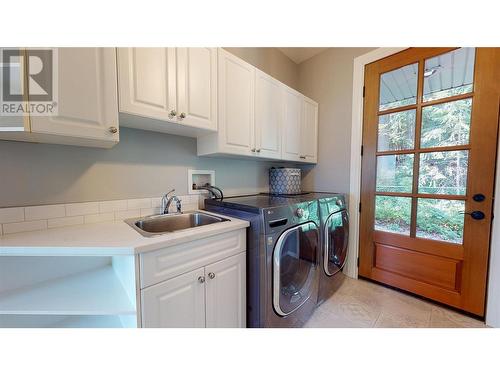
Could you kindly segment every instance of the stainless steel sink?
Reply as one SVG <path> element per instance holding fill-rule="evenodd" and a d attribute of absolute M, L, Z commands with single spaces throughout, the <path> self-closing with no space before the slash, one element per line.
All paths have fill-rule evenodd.
<path fill-rule="evenodd" d="M 125 222 L 144 236 L 146 237 L 150 237 L 158 235 L 212 224 L 230 220 L 200 212 L 190 212 L 192 213 L 173 214 L 159 215 L 125 220 Z"/>

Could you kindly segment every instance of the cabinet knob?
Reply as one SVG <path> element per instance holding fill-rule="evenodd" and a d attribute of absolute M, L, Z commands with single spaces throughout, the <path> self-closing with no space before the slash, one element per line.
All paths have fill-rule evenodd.
<path fill-rule="evenodd" d="M 183 120 L 182 119 L 186 118 L 186 115 L 183 111 L 178 117 L 179 120 Z"/>
<path fill-rule="evenodd" d="M 257 149 L 256 152 L 259 153 L 261 152 L 261 149 Z"/>
<path fill-rule="evenodd" d="M 215 277 L 215 273 L 211 272 L 208 274 L 208 275 L 210 279 L 214 279 Z"/>
<path fill-rule="evenodd" d="M 170 119 L 171 119 L 177 115 L 177 112 L 175 110 L 171 110 L 168 116 Z"/>
<path fill-rule="evenodd" d="M 256 152 L 256 150 L 257 149 L 253 148 L 252 147 L 251 152 Z"/>
<path fill-rule="evenodd" d="M 110 133 L 115 134 L 119 131 L 118 130 L 117 127 L 111 126 L 112 127 L 108 127 L 110 128 L 108 129 Z"/>
<path fill-rule="evenodd" d="M 205 281 L 205 277 L 203 276 L 199 276 L 198 279 L 199 283 L 204 283 Z"/>

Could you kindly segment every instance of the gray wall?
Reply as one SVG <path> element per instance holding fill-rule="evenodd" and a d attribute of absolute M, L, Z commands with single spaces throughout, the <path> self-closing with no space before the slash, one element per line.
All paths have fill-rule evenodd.
<path fill-rule="evenodd" d="M 132 129 L 121 128 L 120 143 L 110 150 L 70 146 L 0 141 L 0 207 L 90 201 L 159 196 L 174 187 L 178 194 L 187 194 L 187 168 L 200 169 L 211 169 L 216 171 L 216 183 L 222 187 L 227 194 L 235 194 L 267 190 L 267 170 L 272 163 L 238 159 L 200 157 L 196 157 L 196 139 Z"/>
<path fill-rule="evenodd" d="M 368 52 L 375 48 L 331 48 L 299 64 L 299 91 L 319 103 L 319 129 L 318 164 L 314 167 L 308 167 L 303 173 L 303 188 L 307 190 L 349 192 L 350 166 L 350 144 L 351 130 L 353 63 L 354 58 Z"/>
<path fill-rule="evenodd" d="M 55 145 L 0 141 L 0 207 L 76 202 L 141 197 L 158 196 L 172 188 L 176 189 L 179 194 L 187 194 L 187 168 L 212 169 L 216 171 L 216 183 L 225 189 L 226 194 L 251 193 L 267 189 L 268 183 L 267 173 L 269 167 L 274 164 L 259 161 L 200 157 L 196 157 L 196 139 L 123 128 L 120 132 L 120 144 L 109 150 Z M 262 70 L 291 86 L 296 87 L 298 81 L 297 66 L 280 51 L 272 48 L 228 48 L 228 50 Z"/>
<path fill-rule="evenodd" d="M 224 47 L 224 49 L 246 61 L 289 86 L 297 90 L 299 89 L 298 76 L 298 65 L 277 48 L 270 48 L 260 47 L 256 48 L 250 47 L 234 48 Z"/>

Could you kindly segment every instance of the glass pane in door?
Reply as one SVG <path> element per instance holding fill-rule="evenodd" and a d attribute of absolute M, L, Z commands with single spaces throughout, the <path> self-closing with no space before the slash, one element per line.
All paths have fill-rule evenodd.
<path fill-rule="evenodd" d="M 475 61 L 475 48 L 460 48 L 450 52 L 437 56 L 425 60 L 424 73 L 424 85 L 423 100 L 424 102 L 458 95 L 473 92 L 474 67 Z"/>
<path fill-rule="evenodd" d="M 435 105 L 425 106 L 422 111 L 421 147 L 425 148 L 451 146 L 465 145 L 469 144 L 470 125 L 471 121 L 472 98 L 458 100 Z"/>
<path fill-rule="evenodd" d="M 274 252 L 274 306 L 278 313 L 285 315 L 290 313 L 302 305 L 309 297 L 312 291 L 317 270 L 317 259 L 319 248 L 319 231 L 317 225 L 312 222 L 308 222 L 285 232 L 277 242 Z"/>
<path fill-rule="evenodd" d="M 417 95 L 417 85 L 418 63 L 415 63 L 381 74 L 380 81 L 379 110 L 381 111 L 404 106 L 415 104 Z"/>
<path fill-rule="evenodd" d="M 410 110 L 392 113 L 379 116 L 378 130 L 377 151 L 381 151 L 406 150 L 414 148 L 415 127 L 416 111 L 413 109 Z"/>
<path fill-rule="evenodd" d="M 419 198 L 417 205 L 417 213 L 416 236 L 422 238 L 437 240 L 455 243 L 462 243 L 463 239 L 464 216 L 465 202 L 460 200 L 432 199 Z"/>
<path fill-rule="evenodd" d="M 419 193 L 436 194 L 461 195 L 465 195 L 466 191 L 468 164 L 468 150 L 452 151 L 420 153 L 419 182 Z"/>
<path fill-rule="evenodd" d="M 412 192 L 413 172 L 413 166 L 414 154 L 398 154 L 396 155 L 389 155 L 377 156 L 377 171 L 376 192 Z"/>
<path fill-rule="evenodd" d="M 383 196 L 377 195 L 375 202 L 375 230 L 395 233 L 405 235 L 410 235 L 411 210 L 411 198 L 407 197 Z"/>

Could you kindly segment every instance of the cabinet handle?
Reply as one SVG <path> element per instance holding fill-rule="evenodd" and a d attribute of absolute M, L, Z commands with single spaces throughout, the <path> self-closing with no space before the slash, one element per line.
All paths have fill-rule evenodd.
<path fill-rule="evenodd" d="M 181 113 L 178 117 L 179 120 L 184 120 L 182 119 L 186 118 L 186 114 L 185 113 Z"/>
<path fill-rule="evenodd" d="M 256 150 L 257 149 L 253 148 L 252 147 L 251 152 L 256 152 Z"/>
<path fill-rule="evenodd" d="M 261 152 L 261 149 L 257 149 L 256 152 L 259 153 Z"/>
<path fill-rule="evenodd" d="M 112 127 L 108 127 L 110 128 L 108 129 L 110 133 L 115 134 L 119 131 L 118 130 L 117 127 L 111 126 Z"/>
<path fill-rule="evenodd" d="M 208 275 L 210 279 L 214 279 L 215 278 L 215 274 L 212 272 L 211 271 Z"/>
<path fill-rule="evenodd" d="M 171 110 L 168 116 L 169 118 L 170 119 L 171 119 L 177 115 L 177 112 L 175 110 Z"/>
<path fill-rule="evenodd" d="M 205 281 L 205 277 L 203 276 L 199 276 L 198 279 L 199 283 L 204 283 Z"/>
<path fill-rule="evenodd" d="M 302 159 L 306 159 L 306 156 L 299 156 L 301 160 Z"/>

